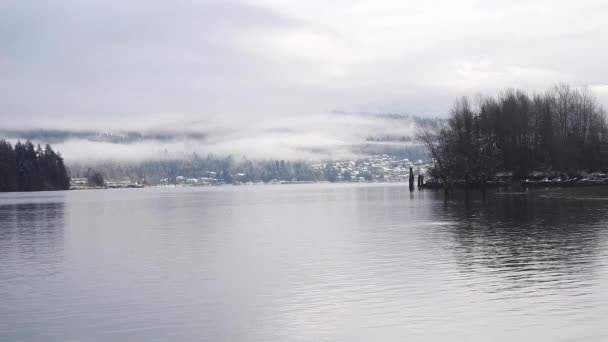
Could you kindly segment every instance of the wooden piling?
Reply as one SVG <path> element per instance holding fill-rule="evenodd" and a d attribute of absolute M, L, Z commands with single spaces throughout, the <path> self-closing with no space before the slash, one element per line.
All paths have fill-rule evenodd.
<path fill-rule="evenodd" d="M 414 178 L 413 169 L 414 168 L 410 167 L 409 183 L 409 187 L 410 191 L 413 191 L 414 189 Z"/>

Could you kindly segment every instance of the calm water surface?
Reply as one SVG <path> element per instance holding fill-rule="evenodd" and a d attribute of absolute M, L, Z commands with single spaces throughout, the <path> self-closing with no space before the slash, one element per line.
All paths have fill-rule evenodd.
<path fill-rule="evenodd" d="M 310 185 L 84 191 L 0 195 L 0 341 L 490 341 L 608 341 L 608 189 L 550 190 L 522 193 L 457 194 L 446 202 L 441 192 L 423 191 L 410 193 L 407 187 L 383 185 Z"/>

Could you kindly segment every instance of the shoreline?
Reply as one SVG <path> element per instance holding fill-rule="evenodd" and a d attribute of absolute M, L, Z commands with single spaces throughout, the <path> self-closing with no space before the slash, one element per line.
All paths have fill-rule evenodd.
<path fill-rule="evenodd" d="M 543 188 L 589 187 L 600 186 L 608 186 L 608 179 L 572 179 L 558 180 L 554 179 L 548 180 L 540 180 L 490 181 L 486 181 L 485 186 L 478 182 L 471 182 L 466 186 L 464 180 L 458 180 L 453 182 L 453 188 L 459 190 L 468 189 L 473 190 L 496 189 L 530 188 L 534 189 Z M 206 188 L 229 187 L 245 187 L 258 186 L 281 185 L 304 185 L 327 184 L 346 185 L 350 184 L 357 185 L 373 184 L 378 185 L 400 185 L 407 186 L 409 182 L 345 182 L 309 181 L 295 182 L 291 181 L 289 182 L 280 182 L 228 184 L 209 185 L 205 186 L 185 185 L 154 185 L 131 187 L 107 187 L 73 188 L 66 190 L 15 191 L 7 192 L 0 192 L 0 194 L 7 193 L 21 193 L 44 192 L 96 190 L 142 189 L 151 188 Z M 421 186 L 416 186 L 416 190 L 443 190 L 444 186 L 442 182 L 436 182 L 430 179 Z"/>
<path fill-rule="evenodd" d="M 595 179 L 583 178 L 571 178 L 563 179 L 559 178 L 556 179 L 528 180 L 530 179 L 503 181 L 489 181 L 484 184 L 477 182 L 472 182 L 467 185 L 464 180 L 458 180 L 453 183 L 453 188 L 466 189 L 503 188 L 552 188 L 577 187 L 608 186 L 608 178 Z M 435 182 L 431 180 L 423 185 L 423 188 L 432 189 L 444 189 L 444 184 L 441 182 Z"/>

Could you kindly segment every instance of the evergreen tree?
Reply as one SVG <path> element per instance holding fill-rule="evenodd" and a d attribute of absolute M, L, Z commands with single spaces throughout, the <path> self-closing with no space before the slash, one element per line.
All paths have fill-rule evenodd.
<path fill-rule="evenodd" d="M 38 145 L 36 148 L 31 141 L 26 141 L 25 143 L 17 142 L 14 148 L 9 143 L 4 140 L 0 140 L 0 192 L 13 191 L 33 191 L 56 190 L 68 190 L 70 186 L 69 181 L 68 173 L 63 161 L 62 157 L 54 152 L 50 145 L 47 145 L 44 150 Z"/>
<path fill-rule="evenodd" d="M 17 191 L 17 175 L 16 158 L 15 153 L 10 143 L 4 140 L 0 140 L 0 192 Z"/>

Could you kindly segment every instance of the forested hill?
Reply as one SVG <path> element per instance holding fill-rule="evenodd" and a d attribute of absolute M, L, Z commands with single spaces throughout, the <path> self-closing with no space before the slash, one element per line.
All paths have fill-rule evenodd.
<path fill-rule="evenodd" d="M 36 148 L 30 141 L 23 143 L 17 142 L 14 147 L 5 140 L 0 140 L 0 192 L 21 191 L 69 190 L 70 185 L 68 174 L 61 155 L 55 152 L 49 144 L 43 149 L 39 144 Z"/>
<path fill-rule="evenodd" d="M 63 143 L 69 140 L 76 140 L 94 142 L 120 144 L 126 144 L 142 142 L 169 142 L 178 139 L 204 140 L 207 134 L 203 132 L 190 132 L 184 131 L 180 132 L 166 131 L 137 131 L 121 130 L 111 131 L 48 129 L 0 129 L 0 135 L 8 139 L 17 139 L 35 141 L 41 141 L 46 143 L 55 144 Z"/>
<path fill-rule="evenodd" d="M 534 171 L 560 172 L 570 175 L 585 171 L 604 171 L 608 169 L 608 126 L 605 110 L 587 88 L 580 89 L 561 84 L 542 93 L 530 94 L 523 91 L 510 89 L 495 97 L 463 98 L 457 101 L 451 111 L 447 127 L 439 129 L 421 129 L 417 137 L 425 144 L 435 161 L 434 176 L 445 181 L 491 176 L 501 171 L 511 171 L 516 178 L 522 179 Z"/>

